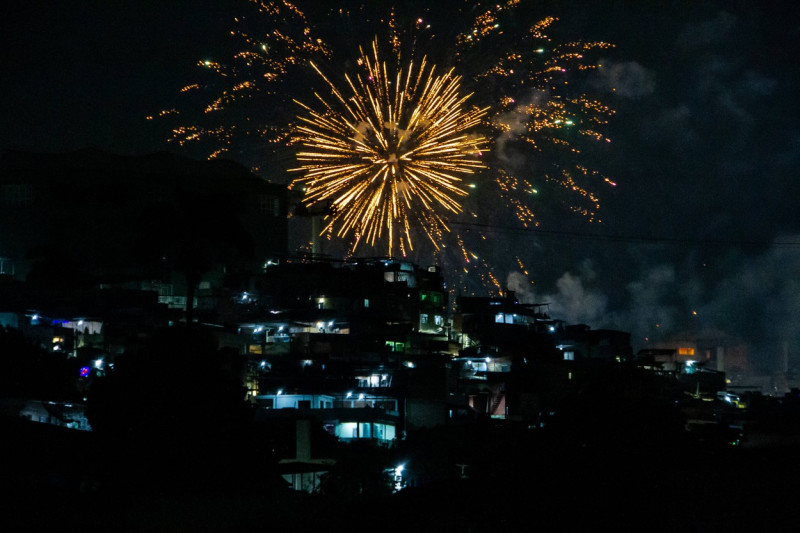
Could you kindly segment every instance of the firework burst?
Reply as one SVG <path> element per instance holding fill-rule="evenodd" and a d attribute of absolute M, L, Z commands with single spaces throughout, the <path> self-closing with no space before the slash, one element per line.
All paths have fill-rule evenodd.
<path fill-rule="evenodd" d="M 345 96 L 312 62 L 312 67 L 327 83 L 334 98 L 333 105 L 317 94 L 323 110 L 317 111 L 299 102 L 306 112 L 296 128 L 297 139 L 303 148 L 296 153 L 302 175 L 292 183 L 305 187 L 304 202 L 310 205 L 328 202 L 332 211 L 324 231 L 332 231 L 343 238 L 354 232 L 353 249 L 363 239 L 373 246 L 378 239 L 386 239 L 390 256 L 395 251 L 395 242 L 403 255 L 413 248 L 412 226 L 421 228 L 435 247 L 442 231 L 450 231 L 440 212 L 461 213 L 460 197 L 468 195 L 459 176 L 470 174 L 484 166 L 478 156 L 486 147 L 486 140 L 467 131 L 479 125 L 487 110 L 466 106 L 467 97 L 460 94 L 460 78 L 451 71 L 441 75 L 435 75 L 435 67 L 427 68 L 425 58 L 415 70 L 413 62 L 392 76 L 385 62 L 380 61 L 377 41 L 373 41 L 371 57 L 362 52 L 359 62 L 365 69 L 364 75 L 344 76 L 351 96 Z"/>
<path fill-rule="evenodd" d="M 529 231 L 563 211 L 600 223 L 601 188 L 616 185 L 597 168 L 609 140 L 602 131 L 614 111 L 600 100 L 585 93 L 594 70 L 603 68 L 601 55 L 613 46 L 603 42 L 585 42 L 573 37 L 553 39 L 557 18 L 535 14 L 536 5 L 516 0 L 501 2 L 461 1 L 433 7 L 430 2 L 408 2 L 400 9 L 382 1 L 325 3 L 252 0 L 253 14 L 239 16 L 233 34 L 243 44 L 231 61 L 202 60 L 199 65 L 215 80 L 186 86 L 186 93 L 200 98 L 203 114 L 187 124 L 186 116 L 168 109 L 163 116 L 184 117 L 183 125 L 173 128 L 173 141 L 185 146 L 206 144 L 208 157 L 233 157 L 276 182 L 289 175 L 307 207 L 329 206 L 322 232 L 332 244 L 344 243 L 346 256 L 361 248 L 411 254 L 415 260 L 457 264 L 492 291 L 503 290 L 504 268 L 518 270 L 535 261 L 529 246 L 499 246 L 497 236 L 511 226 Z M 362 45 L 373 42 L 370 55 L 360 52 Z"/>

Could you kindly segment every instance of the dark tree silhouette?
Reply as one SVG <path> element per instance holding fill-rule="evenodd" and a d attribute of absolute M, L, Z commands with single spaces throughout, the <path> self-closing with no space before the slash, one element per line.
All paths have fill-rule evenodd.
<path fill-rule="evenodd" d="M 253 245 L 251 235 L 236 215 L 234 209 L 219 198 L 201 195 L 189 195 L 178 203 L 159 203 L 151 205 L 142 218 L 141 232 L 136 246 L 155 271 L 166 269 L 182 273 L 187 286 L 186 321 L 191 324 L 194 317 L 193 303 L 198 286 L 204 276 L 216 267 L 229 273 L 243 269 L 253 257 Z"/>
<path fill-rule="evenodd" d="M 322 477 L 320 491 L 324 495 L 339 499 L 352 500 L 367 497 L 385 496 L 392 493 L 393 488 L 392 483 L 393 477 L 387 472 L 395 466 L 393 459 L 394 455 L 391 450 L 377 446 L 372 442 L 354 442 L 343 444 L 338 450 L 336 463 L 327 474 Z"/>
<path fill-rule="evenodd" d="M 163 483 L 200 488 L 210 483 L 239 485 L 247 481 L 271 482 L 273 461 L 268 453 L 259 453 L 250 404 L 245 401 L 245 391 L 241 381 L 241 360 L 237 352 L 218 349 L 212 336 L 204 330 L 186 325 L 159 330 L 143 350 L 119 357 L 114 372 L 96 382 L 89 395 L 89 420 L 98 435 L 119 451 L 118 461 L 124 476 L 150 484 L 154 478 Z"/>
<path fill-rule="evenodd" d="M 20 397 L 53 400 L 65 400 L 74 401 L 80 398 L 77 386 L 80 364 L 77 360 L 67 358 L 64 354 L 47 352 L 25 337 L 19 329 L 0 326 L 0 363 L 2 367 L 0 374 L 0 397 Z"/>

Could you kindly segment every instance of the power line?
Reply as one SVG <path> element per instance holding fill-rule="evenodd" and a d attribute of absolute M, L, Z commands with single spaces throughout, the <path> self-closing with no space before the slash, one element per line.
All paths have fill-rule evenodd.
<path fill-rule="evenodd" d="M 800 248 L 800 242 L 788 241 L 767 241 L 681 238 L 657 237 L 640 236 L 636 235 L 602 234 L 575 231 L 547 230 L 538 228 L 509 226 L 503 225 L 467 222 L 449 221 L 449 225 L 463 227 L 469 229 L 474 228 L 484 231 L 491 231 L 523 235 L 524 234 L 533 234 L 541 236 L 564 237 L 611 242 L 650 243 L 685 245 L 725 246 L 754 247 L 783 248 L 787 249 Z"/>

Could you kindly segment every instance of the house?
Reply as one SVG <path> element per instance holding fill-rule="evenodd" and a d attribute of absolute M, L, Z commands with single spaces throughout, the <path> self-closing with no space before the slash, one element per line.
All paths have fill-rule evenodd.
<path fill-rule="evenodd" d="M 34 422 L 85 431 L 92 431 L 86 412 L 86 405 L 77 403 L 58 401 L 50 401 L 34 399 L 25 399 L 3 398 L 0 402 L 0 414 L 9 417 L 18 417 Z"/>
<path fill-rule="evenodd" d="M 60 154 L 47 154 L 7 151 L 0 158 L 0 254 L 3 272 L 12 272 L 15 279 L 35 279 L 39 285 L 59 288 L 112 287 L 156 291 L 165 305 L 185 306 L 187 294 L 186 273 L 190 273 L 198 291 L 195 297 L 202 299 L 223 286 L 226 277 L 260 271 L 267 262 L 285 256 L 287 250 L 286 187 L 265 181 L 232 161 L 196 161 L 166 153 L 128 157 L 90 149 Z M 216 304 L 210 300 L 205 306 L 212 309 Z"/>

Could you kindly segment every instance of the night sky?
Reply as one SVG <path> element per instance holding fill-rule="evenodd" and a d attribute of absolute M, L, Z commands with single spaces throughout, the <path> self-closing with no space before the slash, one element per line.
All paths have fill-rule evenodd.
<path fill-rule="evenodd" d="M 631 331 L 634 351 L 655 340 L 695 334 L 749 343 L 755 361 L 770 369 L 782 344 L 788 343 L 792 360 L 800 363 L 800 217 L 796 214 L 800 190 L 796 176 L 800 155 L 800 61 L 800 3 L 787 2 L 541 2 L 541 15 L 559 15 L 559 25 L 584 39 L 613 42 L 602 72 L 593 77 L 587 91 L 605 95 L 617 111 L 608 128 L 612 148 L 604 152 L 603 167 L 619 186 L 600 190 L 602 224 L 562 215 L 542 219 L 541 232 L 493 231 L 499 249 L 523 246 L 531 250 L 528 276 L 511 268 L 498 268 L 498 276 L 526 302 L 550 302 L 552 314 L 567 321 Z M 233 53 L 229 32 L 242 2 L 177 0 L 169 2 L 50 2 L 32 1 L 2 10 L 1 149 L 59 152 L 91 147 L 127 154 L 182 150 L 168 141 L 169 127 L 144 117 L 180 104 L 179 89 L 198 78 L 197 60 Z"/>

